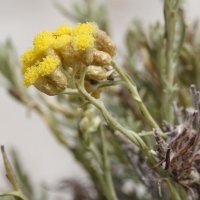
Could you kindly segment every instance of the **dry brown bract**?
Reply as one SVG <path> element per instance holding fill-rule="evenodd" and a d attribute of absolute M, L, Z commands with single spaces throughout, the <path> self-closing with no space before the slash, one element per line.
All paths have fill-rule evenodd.
<path fill-rule="evenodd" d="M 178 125 L 174 128 L 169 125 L 165 120 L 163 123 L 163 127 L 164 131 L 168 136 L 166 143 L 162 138 L 158 130 L 154 128 L 154 135 L 156 142 L 156 150 L 151 150 L 151 153 L 155 156 L 159 158 L 159 162 L 152 168 L 155 168 L 162 165 L 165 170 L 171 169 L 171 178 L 176 182 L 190 189 L 189 185 L 193 183 L 200 184 L 200 175 L 198 169 L 195 165 L 195 161 L 200 160 L 200 153 L 198 145 L 200 141 L 200 122 L 199 105 L 200 93 L 196 89 L 192 84 L 191 89 L 193 96 L 195 105 L 195 109 L 189 109 L 191 108 L 186 109 L 186 119 L 184 123 L 181 122 L 180 112 L 175 102 L 174 105 L 173 103 L 176 118 Z M 196 132 L 193 128 L 193 124 L 194 120 L 196 123 Z"/>

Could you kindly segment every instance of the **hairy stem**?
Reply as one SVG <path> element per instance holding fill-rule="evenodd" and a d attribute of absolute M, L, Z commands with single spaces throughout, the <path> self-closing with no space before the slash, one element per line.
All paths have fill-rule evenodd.
<path fill-rule="evenodd" d="M 138 104 L 142 113 L 143 113 L 145 119 L 149 122 L 152 127 L 158 129 L 160 132 L 163 138 L 166 138 L 166 136 L 162 131 L 156 122 L 150 114 L 147 109 L 139 95 L 139 94 L 135 85 L 131 79 L 123 70 L 119 68 L 115 62 L 113 60 L 112 64 L 113 68 L 119 73 L 123 81 L 125 82 L 128 89 L 132 97 Z"/>
<path fill-rule="evenodd" d="M 103 155 L 104 167 L 104 169 L 105 179 L 109 189 L 110 194 L 113 200 L 118 200 L 114 187 L 112 178 L 111 173 L 110 164 L 107 151 L 106 144 L 105 136 L 102 125 L 100 125 L 100 129 L 101 139 Z"/>

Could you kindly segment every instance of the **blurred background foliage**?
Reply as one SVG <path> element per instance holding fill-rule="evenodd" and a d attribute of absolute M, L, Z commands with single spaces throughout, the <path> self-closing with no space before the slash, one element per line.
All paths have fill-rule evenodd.
<path fill-rule="evenodd" d="M 61 95 L 56 96 L 53 101 L 49 101 L 48 97 L 36 91 L 28 90 L 20 85 L 20 68 L 19 59 L 10 39 L 5 42 L 0 44 L 0 58 L 1 84 L 10 94 L 12 98 L 14 98 L 31 109 L 35 109 L 43 118 L 52 133 L 58 141 L 62 145 L 72 152 L 77 160 L 84 168 L 90 179 L 87 184 L 82 182 L 77 178 L 66 179 L 64 173 L 62 178 L 58 183 L 54 183 L 36 192 L 31 180 L 31 174 L 27 175 L 19 156 L 14 149 L 10 155 L 16 175 L 22 190 L 29 200 L 44 200 L 48 199 L 48 190 L 56 191 L 65 194 L 70 193 L 73 200 L 105 200 L 106 198 L 99 183 L 93 149 L 88 148 L 83 142 L 84 138 L 79 128 L 79 123 L 81 115 L 77 108 L 83 103 L 81 99 L 76 97 Z M 133 20 L 129 27 L 124 41 L 126 45 L 126 53 L 117 56 L 123 61 L 122 66 L 129 74 L 136 84 L 141 97 L 152 115 L 161 127 L 164 119 L 162 113 L 162 99 L 164 84 L 162 81 L 162 66 L 164 65 L 165 45 L 164 41 L 165 31 L 164 25 L 159 22 L 144 28 L 140 20 Z M 161 199 L 166 200 L 170 198 L 165 189 L 165 185 L 162 185 L 162 197 L 158 196 L 159 191 L 156 182 L 148 183 L 142 180 L 142 176 L 148 178 L 157 177 L 146 165 L 144 156 L 138 148 L 137 148 L 119 133 L 104 124 L 104 127 L 109 156 L 111 163 L 111 170 L 115 188 L 119 199 L 123 200 L 138 199 L 142 200 Z M 194 83 L 199 91 L 200 87 L 200 56 L 200 43 L 198 35 L 198 23 L 194 22 L 187 30 L 184 20 L 184 11 L 180 8 L 176 36 L 176 42 L 184 43 L 178 51 L 178 57 L 176 71 L 175 75 L 176 89 L 173 99 L 178 101 L 178 105 L 183 108 L 191 106 L 191 102 L 189 86 Z M 143 131 L 151 131 L 151 127 L 143 117 L 142 113 L 136 103 L 129 95 L 127 89 L 123 86 L 111 87 L 108 92 L 104 92 L 102 98 L 106 106 L 115 119 L 127 128 L 139 133 Z M 109 25 L 108 14 L 105 4 L 90 0 L 85 0 L 73 3 L 73 9 L 68 9 L 56 1 L 55 7 L 64 15 L 74 21 L 84 23 L 88 21 L 94 21 L 98 24 L 100 29 L 105 31 L 109 34 L 111 34 Z M 95 151 L 102 153 L 101 140 L 97 130 L 93 129 L 91 140 L 95 147 Z M 151 136 L 143 138 L 147 145 L 153 145 L 150 141 L 155 139 Z M 5 200 L 11 199 L 11 197 L 0 197 Z M 95 109 L 95 116 L 101 115 Z M 142 187 L 142 192 L 139 192 L 138 187 Z M 185 40 L 181 41 L 182 36 Z"/>

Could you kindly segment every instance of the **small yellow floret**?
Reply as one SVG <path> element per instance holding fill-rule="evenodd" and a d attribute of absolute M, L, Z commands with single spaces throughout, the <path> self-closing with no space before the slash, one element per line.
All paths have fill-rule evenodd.
<path fill-rule="evenodd" d="M 28 48 L 28 49 L 25 53 L 20 55 L 20 62 L 23 64 L 25 64 L 32 61 L 36 58 L 35 53 L 35 52 L 34 48 Z"/>
<path fill-rule="evenodd" d="M 90 22 L 91 23 L 87 22 L 86 24 L 77 23 L 79 24 L 75 27 L 73 29 L 71 33 L 72 36 L 75 36 L 83 34 L 93 34 L 91 33 L 95 32 L 95 28 L 94 24 Z"/>
<path fill-rule="evenodd" d="M 60 36 L 56 39 L 55 40 L 53 45 L 55 49 L 59 49 L 68 44 L 71 42 L 72 37 L 68 35 L 63 35 L 61 36 Z"/>
<path fill-rule="evenodd" d="M 74 36 L 72 44 L 75 50 L 84 50 L 89 47 L 90 47 L 90 48 L 94 46 L 94 42 L 95 40 L 93 36 L 91 35 L 79 35 L 75 37 Z"/>
<path fill-rule="evenodd" d="M 21 73 L 24 74 L 26 73 L 24 72 L 28 71 L 26 70 L 32 66 L 28 64 L 24 64 L 21 69 Z"/>
<path fill-rule="evenodd" d="M 60 59 L 58 57 L 54 56 L 55 57 L 49 57 L 45 58 L 42 62 L 41 61 L 38 67 L 40 68 L 40 73 L 43 77 L 44 76 L 51 73 L 59 64 L 60 63 Z"/>
<path fill-rule="evenodd" d="M 52 32 L 48 31 L 45 31 L 41 32 L 39 33 L 41 34 L 35 35 L 33 44 L 34 44 L 36 54 L 42 53 L 41 52 L 46 50 L 50 45 L 52 45 L 55 39 L 52 35 Z"/>
<path fill-rule="evenodd" d="M 65 25 L 65 22 L 64 24 L 59 27 L 59 28 L 56 29 L 51 33 L 55 36 L 59 36 L 65 34 L 69 34 L 67 35 L 71 34 L 71 32 L 73 28 L 71 26 Z"/>
<path fill-rule="evenodd" d="M 35 80 L 38 78 L 39 74 L 40 71 L 38 67 L 34 66 L 31 66 L 31 67 L 27 69 L 26 74 L 25 72 L 24 80 L 21 80 L 22 84 L 27 86 L 28 87 L 35 83 Z"/>

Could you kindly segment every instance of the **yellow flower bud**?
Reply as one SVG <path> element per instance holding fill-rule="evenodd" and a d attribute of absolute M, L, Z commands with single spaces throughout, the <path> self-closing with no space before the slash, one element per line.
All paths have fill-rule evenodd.
<path fill-rule="evenodd" d="M 56 50 L 60 53 L 63 58 L 65 62 L 66 66 L 71 67 L 75 67 L 76 61 L 74 57 L 75 52 L 71 44 L 72 37 L 68 35 L 63 35 L 59 37 L 57 37 L 57 38 L 54 42 L 54 44 L 53 45 Z"/>
<path fill-rule="evenodd" d="M 87 48 L 84 50 L 79 50 L 75 53 L 77 53 L 76 55 L 76 59 L 85 64 L 86 65 L 90 65 L 92 63 L 93 59 L 93 52 L 92 48 Z"/>
<path fill-rule="evenodd" d="M 59 89 L 61 88 L 56 87 L 51 81 L 44 77 L 40 76 L 39 76 L 37 80 L 38 81 L 35 81 L 34 85 L 37 89 L 43 93 L 44 93 L 50 96 L 56 95 L 61 91 L 63 91 Z"/>
<path fill-rule="evenodd" d="M 98 49 L 104 51 L 108 53 L 112 56 L 114 56 L 117 52 L 117 48 L 113 41 L 111 39 L 104 31 L 100 30 L 99 30 L 95 32 L 94 31 L 93 36 L 94 36 L 97 48 Z"/>
<path fill-rule="evenodd" d="M 112 60 L 111 56 L 107 53 L 103 51 L 100 51 L 95 48 L 93 48 L 93 53 L 94 61 L 99 64 L 102 65 L 110 65 Z"/>
<path fill-rule="evenodd" d="M 54 71 L 47 75 L 43 76 L 39 75 L 39 76 L 36 81 L 35 81 L 33 85 L 39 90 L 44 93 L 51 96 L 56 95 L 62 91 L 67 87 L 67 80 L 65 76 L 58 67 Z"/>
<path fill-rule="evenodd" d="M 88 109 L 84 112 L 84 116 L 88 118 L 90 120 L 93 118 L 94 114 L 94 109 L 90 108 Z"/>
<path fill-rule="evenodd" d="M 36 35 L 35 35 L 33 43 L 34 45 L 35 54 L 37 55 L 44 54 L 45 56 L 52 55 L 52 56 L 56 54 L 55 53 L 53 49 L 53 45 L 55 38 L 55 36 L 54 38 L 51 31 L 44 31 L 40 32 L 40 34 Z"/>
<path fill-rule="evenodd" d="M 90 65 L 88 68 L 87 72 L 86 73 L 86 79 L 99 80 L 103 80 L 107 78 L 107 71 L 106 69 L 99 66 Z"/>
<path fill-rule="evenodd" d="M 90 95 L 92 96 L 96 99 L 99 99 L 100 97 L 100 93 L 98 92 L 94 92 Z"/>
<path fill-rule="evenodd" d="M 83 133 L 84 132 L 89 128 L 90 124 L 90 123 L 87 117 L 83 117 L 80 122 L 79 127 L 80 125 L 80 129 Z"/>
<path fill-rule="evenodd" d="M 73 28 L 71 26 L 65 25 L 65 22 L 64 24 L 59 27 L 60 28 L 55 29 L 52 33 L 52 35 L 56 36 L 60 36 L 66 34 L 67 35 L 71 35 L 71 32 Z"/>
<path fill-rule="evenodd" d="M 86 80 L 103 80 L 107 78 L 107 70 L 105 68 L 98 66 L 90 65 L 89 67 L 88 65 L 87 71 L 85 77 Z M 82 72 L 82 66 L 80 65 L 79 69 L 76 74 L 76 77 L 79 78 L 80 78 L 80 76 Z"/>
<path fill-rule="evenodd" d="M 25 69 L 27 66 L 28 63 L 30 65 L 33 64 L 36 58 L 35 49 L 33 48 L 28 48 L 28 49 L 25 53 L 20 55 L 20 62 L 24 65 L 22 66 L 26 66 Z M 22 72 L 23 74 L 26 72 L 23 70 L 21 71 L 24 71 L 24 73 Z"/>
<path fill-rule="evenodd" d="M 67 86 L 67 79 L 66 77 L 62 72 L 58 66 L 53 72 L 49 74 L 44 76 L 46 78 L 50 80 L 52 84 L 53 84 L 57 87 L 60 88 L 60 91 L 64 90 Z"/>
<path fill-rule="evenodd" d="M 57 57 L 48 57 L 42 60 L 42 62 L 38 62 L 35 66 L 32 66 L 26 70 L 24 78 L 25 79 L 21 82 L 28 87 L 31 85 L 35 85 L 40 91 L 45 93 L 49 95 L 54 95 L 65 89 L 67 86 L 67 80 L 64 74 L 60 71 L 61 66 L 61 62 L 59 58 Z"/>
<path fill-rule="evenodd" d="M 82 35 L 83 34 L 87 34 L 85 35 L 93 33 L 95 30 L 95 23 L 91 22 L 89 22 L 85 24 L 78 23 L 78 25 L 74 28 L 73 29 L 71 32 L 72 36 Z"/>
<path fill-rule="evenodd" d="M 94 46 L 94 42 L 95 40 L 93 36 L 91 35 L 81 34 L 83 35 L 77 35 L 77 36 L 73 38 L 72 45 L 73 46 L 75 50 L 84 50 L 89 47 L 90 48 L 92 48 Z"/>

